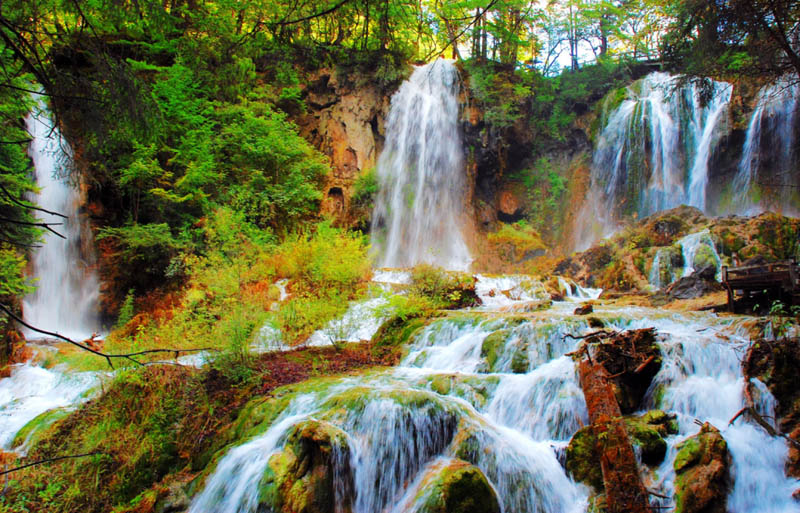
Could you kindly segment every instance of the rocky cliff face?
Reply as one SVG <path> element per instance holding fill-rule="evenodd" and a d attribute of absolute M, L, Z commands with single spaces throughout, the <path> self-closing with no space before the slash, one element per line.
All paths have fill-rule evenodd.
<path fill-rule="evenodd" d="M 388 113 L 392 88 L 386 89 L 369 82 L 361 84 L 328 68 L 315 71 L 308 78 L 305 94 L 306 112 L 295 118 L 302 135 L 330 158 L 332 171 L 325 188 L 322 213 L 331 215 L 344 224 L 356 224 L 350 211 L 354 183 L 360 174 L 374 167 L 383 145 L 384 137 L 384 123 Z"/>

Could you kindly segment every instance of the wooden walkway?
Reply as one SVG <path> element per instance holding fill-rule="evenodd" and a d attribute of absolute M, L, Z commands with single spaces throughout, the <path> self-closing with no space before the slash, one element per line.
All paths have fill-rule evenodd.
<path fill-rule="evenodd" d="M 736 312 L 737 306 L 746 306 L 751 308 L 756 304 L 763 306 L 768 306 L 775 300 L 780 300 L 789 305 L 800 305 L 800 267 L 793 259 L 761 265 L 734 267 L 722 266 L 722 282 L 727 291 L 728 299 L 728 306 L 731 312 Z"/>

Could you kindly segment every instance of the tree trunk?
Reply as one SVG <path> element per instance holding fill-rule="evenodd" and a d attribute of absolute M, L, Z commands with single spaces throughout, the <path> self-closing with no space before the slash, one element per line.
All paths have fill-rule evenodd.
<path fill-rule="evenodd" d="M 580 382 L 583 390 L 592 427 L 596 441 L 595 452 L 599 455 L 605 490 L 608 513 L 651 513 L 648 494 L 641 480 L 633 448 L 627 434 L 619 406 L 607 378 L 607 372 L 602 364 L 583 359 L 579 365 Z"/>

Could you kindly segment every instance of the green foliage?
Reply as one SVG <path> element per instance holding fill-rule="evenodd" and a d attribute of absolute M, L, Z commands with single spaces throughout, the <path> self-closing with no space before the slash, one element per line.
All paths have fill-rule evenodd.
<path fill-rule="evenodd" d="M 487 238 L 490 244 L 497 248 L 497 249 L 502 256 L 514 263 L 520 262 L 532 254 L 539 251 L 544 252 L 547 249 L 539 234 L 528 222 L 522 220 L 512 224 L 503 223 L 498 231 L 488 234 Z"/>
<path fill-rule="evenodd" d="M 353 185 L 353 191 L 351 200 L 355 206 L 362 208 L 372 208 L 373 202 L 378 190 L 378 185 L 376 169 L 372 167 L 363 171 L 356 179 Z"/>
<path fill-rule="evenodd" d="M 130 289 L 126 295 L 119 312 L 117 320 L 115 324 L 115 328 L 120 328 L 126 325 L 133 317 L 135 313 L 135 293 L 134 289 Z"/>
<path fill-rule="evenodd" d="M 475 280 L 473 276 L 467 273 L 447 271 L 437 267 L 426 264 L 420 264 L 413 268 L 411 275 L 412 284 L 410 288 L 410 293 L 428 298 L 437 308 L 461 308 L 477 304 L 478 300 L 475 290 Z"/>
<path fill-rule="evenodd" d="M 567 179 L 558 173 L 551 162 L 544 157 L 540 157 L 532 168 L 521 170 L 515 178 L 521 182 L 525 188 L 529 207 L 528 219 L 532 227 L 550 240 L 559 240 L 561 235 L 560 230 L 563 226 L 567 208 L 566 202 L 567 184 Z"/>

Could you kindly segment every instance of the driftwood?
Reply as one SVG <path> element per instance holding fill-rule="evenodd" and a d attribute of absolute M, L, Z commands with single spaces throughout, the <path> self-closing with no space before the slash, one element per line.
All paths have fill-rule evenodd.
<path fill-rule="evenodd" d="M 581 386 L 583 390 L 596 443 L 595 449 L 600 458 L 601 467 L 606 496 L 607 510 L 611 513 L 643 513 L 652 511 L 649 504 L 649 492 L 642 483 L 632 445 L 628 437 L 620 409 L 608 379 L 608 373 L 601 363 L 591 363 L 587 358 L 578 363 Z"/>

